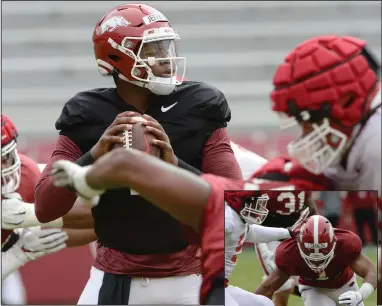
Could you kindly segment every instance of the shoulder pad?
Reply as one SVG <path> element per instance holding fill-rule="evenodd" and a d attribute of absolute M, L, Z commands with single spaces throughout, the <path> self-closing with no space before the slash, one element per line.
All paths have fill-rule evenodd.
<path fill-rule="evenodd" d="M 188 81 L 180 86 L 178 90 L 180 92 L 184 91 L 185 96 L 190 100 L 190 110 L 198 113 L 199 115 L 211 120 L 217 121 L 221 123 L 221 127 L 226 127 L 231 118 L 231 112 L 224 94 L 220 90 L 215 87 L 208 84 L 202 82 L 198 82 Z"/>
<path fill-rule="evenodd" d="M 107 127 L 112 123 L 119 111 L 115 97 L 115 88 L 100 88 L 78 93 L 66 103 L 55 125 L 56 129 L 60 131 L 60 135 L 64 135 L 73 141 L 80 149 L 85 154 L 99 139 Z"/>
<path fill-rule="evenodd" d="M 108 102 L 107 96 L 110 96 L 110 92 L 111 88 L 98 88 L 91 90 L 80 92 L 73 97 L 65 104 L 61 113 L 55 124 L 56 129 L 62 131 L 69 130 L 75 126 L 100 123 L 106 120 L 105 116 L 110 112 L 110 107 L 113 104 Z M 105 104 L 107 103 L 108 110 L 105 113 Z"/>

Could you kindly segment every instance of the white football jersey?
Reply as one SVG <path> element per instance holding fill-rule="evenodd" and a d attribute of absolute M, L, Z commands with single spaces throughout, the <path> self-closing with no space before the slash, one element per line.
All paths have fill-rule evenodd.
<path fill-rule="evenodd" d="M 248 180 L 252 175 L 255 172 L 262 166 L 267 163 L 266 159 L 242 147 L 231 141 L 231 145 L 232 149 L 241 169 L 243 177 L 244 180 Z"/>
<path fill-rule="evenodd" d="M 229 206 L 225 203 L 225 278 L 228 280 L 236 264 L 237 257 L 242 251 L 243 246 L 249 226 L 248 224 L 243 222 L 243 221 L 235 211 Z"/>
<path fill-rule="evenodd" d="M 331 168 L 329 168 L 324 171 L 325 175 L 332 179 L 337 190 L 378 190 L 380 196 L 381 194 L 381 111 L 380 107 L 369 119 L 354 144 L 348 156 L 347 169 L 343 169 L 341 165 Z"/>

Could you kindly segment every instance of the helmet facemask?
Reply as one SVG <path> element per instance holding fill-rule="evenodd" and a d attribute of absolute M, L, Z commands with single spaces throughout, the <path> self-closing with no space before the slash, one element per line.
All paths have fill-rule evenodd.
<path fill-rule="evenodd" d="M 319 274 L 323 272 L 333 259 L 336 245 L 336 242 L 334 242 L 332 247 L 327 254 L 321 252 L 321 249 L 328 247 L 328 243 L 320 243 L 317 245 L 305 243 L 303 244 L 304 250 L 301 246 L 302 242 L 297 243 L 301 255 L 304 260 L 311 270 Z M 308 253 L 307 250 L 311 251 L 313 252 Z"/>
<path fill-rule="evenodd" d="M 266 207 L 268 202 L 269 198 L 267 194 L 263 194 L 254 201 L 256 199 L 254 198 L 250 198 L 250 201 L 246 200 L 244 204 L 245 206 L 240 212 L 241 217 L 248 223 L 251 224 L 259 224 L 263 223 L 267 216 L 269 211 Z"/>
<path fill-rule="evenodd" d="M 302 135 L 295 140 L 290 142 L 287 147 L 289 155 L 294 158 L 307 170 L 315 174 L 321 174 L 326 168 L 338 165 L 346 148 L 348 141 L 348 136 L 342 132 L 332 127 L 329 122 L 328 118 L 324 118 L 321 123 L 312 123 L 312 131 L 304 135 Z"/>
<path fill-rule="evenodd" d="M 174 91 L 175 86 L 181 85 L 185 75 L 186 65 L 186 57 L 177 57 L 176 46 L 176 42 L 180 40 L 179 35 L 175 33 L 173 29 L 169 27 L 162 27 L 146 30 L 141 37 L 125 37 L 122 41 L 121 46 L 110 38 L 108 41 L 112 47 L 120 51 L 135 61 L 130 72 L 131 76 L 137 81 L 132 81 L 120 72 L 118 76 L 123 80 L 141 87 L 147 88 L 156 95 L 167 95 Z M 156 65 L 166 65 L 166 77 L 155 76 L 152 68 Z M 137 40 L 140 40 L 138 50 L 135 52 L 131 49 Z M 106 66 L 109 70 L 114 67 L 102 61 L 98 60 L 98 64 Z"/>
<path fill-rule="evenodd" d="M 2 165 L 1 166 L 2 194 L 10 193 L 15 192 L 18 188 L 20 184 L 21 178 L 21 164 L 19 156 L 17 152 L 16 145 L 16 141 L 13 140 L 8 144 L 2 147 L 1 152 L 1 161 Z"/>

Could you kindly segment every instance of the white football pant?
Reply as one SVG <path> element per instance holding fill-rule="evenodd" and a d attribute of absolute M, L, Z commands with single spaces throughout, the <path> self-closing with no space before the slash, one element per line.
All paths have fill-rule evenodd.
<path fill-rule="evenodd" d="M 335 289 L 317 288 L 303 285 L 299 285 L 299 289 L 304 302 L 304 306 L 344 306 L 339 304 L 338 303 L 338 299 L 340 295 L 348 291 L 356 291 L 359 289 L 356 280 L 356 275 L 354 274 L 352 278 L 343 286 L 341 288 Z M 364 306 L 364 302 L 362 302 L 356 306 Z"/>
<path fill-rule="evenodd" d="M 255 306 L 253 305 L 260 306 L 274 306 L 274 305 L 273 301 L 268 298 L 264 296 L 255 294 L 238 287 L 229 285 L 229 286 L 225 288 L 225 290 L 226 306 L 230 306 L 227 302 L 227 296 L 229 302 L 230 300 L 232 304 L 236 306 Z M 236 305 L 231 301 L 232 299 L 236 304 Z"/>
<path fill-rule="evenodd" d="M 131 281 L 129 300 L 129 304 L 199 304 L 199 295 L 202 278 L 200 275 L 192 274 L 193 275 L 158 278 L 149 278 L 133 277 Z M 97 305 L 99 293 L 103 280 L 104 272 L 93 267 L 90 272 L 90 277 L 84 289 L 78 302 L 78 305 Z"/>
<path fill-rule="evenodd" d="M 2 281 L 2 304 L 17 305 L 27 304 L 26 303 L 26 296 L 24 287 L 21 276 L 19 272 L 20 271 L 15 271 Z"/>

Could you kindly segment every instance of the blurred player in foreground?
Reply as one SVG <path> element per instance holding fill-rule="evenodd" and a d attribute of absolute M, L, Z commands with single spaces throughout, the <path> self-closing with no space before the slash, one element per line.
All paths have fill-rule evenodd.
<path fill-rule="evenodd" d="M 1 114 L 1 133 L 2 137 L 1 146 L 1 165 L 2 221 L 1 237 L 2 247 L 2 269 L 1 273 L 2 283 L 2 303 L 9 304 L 26 304 L 24 289 L 21 278 L 17 270 L 24 264 L 47 254 L 56 252 L 66 247 L 67 234 L 59 229 L 50 229 L 26 228 L 21 230 L 13 231 L 11 226 L 6 229 L 7 225 L 21 224 L 25 218 L 25 210 L 19 207 L 14 211 L 8 206 L 7 199 L 11 198 L 24 199 L 31 202 L 34 202 L 34 187 L 37 182 L 40 172 L 37 166 L 33 161 L 26 156 L 17 152 L 16 143 L 18 134 L 15 126 L 11 120 L 6 116 Z M 28 224 L 26 227 L 36 226 L 38 224 Z M 57 225 L 56 222 L 50 225 Z M 11 209 L 13 213 L 9 213 Z"/>
<path fill-rule="evenodd" d="M 282 242 L 276 250 L 275 259 L 276 267 L 255 292 L 269 297 L 293 275 L 299 275 L 299 288 L 305 306 L 334 306 L 338 305 L 355 306 L 364 306 L 363 301 L 369 298 L 376 288 L 377 278 L 373 265 L 369 258 L 362 254 L 362 244 L 360 238 L 352 232 L 333 228 L 329 221 L 323 216 L 316 215 L 308 218 L 301 228 L 300 234 L 295 238 L 288 239 Z M 355 276 L 356 274 L 365 280 L 359 289 Z"/>
<path fill-rule="evenodd" d="M 289 154 L 294 157 L 309 171 L 316 174 L 323 173 L 334 181 L 336 190 L 377 190 L 381 196 L 381 80 L 380 76 L 381 68 L 379 61 L 370 53 L 366 46 L 366 42 L 357 38 L 348 36 L 318 36 L 310 39 L 300 44 L 286 56 L 284 62 L 279 65 L 273 77 L 274 89 L 271 94 L 272 105 L 273 111 L 279 113 L 282 118 L 281 126 L 285 128 L 299 123 L 302 130 L 300 137 L 288 145 Z"/>
<path fill-rule="evenodd" d="M 40 223 L 36 218 L 34 206 L 34 190 L 40 175 L 39 166 L 29 157 L 17 151 L 17 140 L 18 134 L 17 129 L 9 117 L 1 114 L 2 136 L 2 146 L 1 150 L 2 164 L 2 201 L 1 205 L 2 211 L 2 258 L 3 302 L 13 304 L 26 304 L 25 295 L 20 276 L 17 271 L 19 267 L 29 261 L 34 260 L 44 255 L 56 252 L 66 247 L 74 247 L 86 244 L 96 239 L 95 233 L 91 228 L 93 224 L 93 219 L 87 207 L 76 206 L 65 216 L 44 224 Z M 55 227 L 50 229 L 40 229 L 40 226 L 47 227 Z M 62 227 L 66 229 L 58 229 Z"/>
<path fill-rule="evenodd" d="M 287 183 L 264 183 L 259 184 L 259 188 L 265 192 L 242 190 L 244 191 L 225 191 L 225 270 L 226 290 L 225 288 L 226 305 L 232 306 L 237 305 L 249 305 L 270 306 L 274 305 L 271 299 L 247 291 L 235 286 L 228 285 L 229 278 L 237 262 L 239 254 L 242 252 L 243 244 L 247 242 L 254 243 L 264 243 L 297 236 L 299 227 L 309 214 L 309 207 L 302 211 L 299 217 L 291 227 L 287 228 L 278 227 L 272 228 L 259 225 L 266 220 L 269 212 L 267 206 L 270 196 L 277 191 L 266 191 L 267 188 L 278 189 L 283 189 L 287 187 L 292 190 L 294 186 L 288 186 Z"/>

